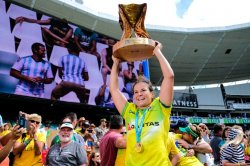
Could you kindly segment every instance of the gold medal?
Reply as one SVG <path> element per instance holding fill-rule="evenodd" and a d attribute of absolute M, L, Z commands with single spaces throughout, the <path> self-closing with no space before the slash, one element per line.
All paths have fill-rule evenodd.
<path fill-rule="evenodd" d="M 139 153 L 143 152 L 143 147 L 142 143 L 138 142 L 139 143 L 136 143 L 135 147 L 135 151 Z"/>

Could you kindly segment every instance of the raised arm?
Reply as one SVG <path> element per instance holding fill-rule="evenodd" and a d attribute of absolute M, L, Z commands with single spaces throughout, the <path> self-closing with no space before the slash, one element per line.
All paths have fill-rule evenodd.
<path fill-rule="evenodd" d="M 115 105 L 119 113 L 121 114 L 124 107 L 125 107 L 127 100 L 126 98 L 119 89 L 118 77 L 119 69 L 120 60 L 117 58 L 115 58 L 114 56 L 112 57 L 114 62 L 111 70 L 110 79 L 110 92 Z"/>
<path fill-rule="evenodd" d="M 161 45 L 162 44 L 159 44 L 155 47 L 154 52 L 154 53 L 160 64 L 160 67 L 162 71 L 163 77 L 163 79 L 160 90 L 160 94 L 159 96 L 162 103 L 168 106 L 170 106 L 172 103 L 173 94 L 174 80 L 174 73 L 169 63 L 162 53 L 160 49 Z"/>
<path fill-rule="evenodd" d="M 18 138 L 22 135 L 23 132 L 24 134 L 25 129 L 23 128 L 18 129 L 19 127 L 20 126 L 15 126 L 13 130 L 13 131 L 8 134 L 10 136 L 7 136 L 9 139 L 7 143 L 3 148 L 3 149 L 0 150 L 0 163 L 7 157 L 12 149 L 14 144 Z"/>
<path fill-rule="evenodd" d="M 73 30 L 74 29 L 70 28 L 63 39 L 63 40 L 68 41 L 69 41 L 70 37 L 71 38 L 73 34 Z"/>
<path fill-rule="evenodd" d="M 16 24 L 20 23 L 21 24 L 24 22 L 32 23 L 36 23 L 42 25 L 50 25 L 51 21 L 51 19 L 43 20 L 38 20 L 25 17 L 21 16 L 19 17 L 17 17 L 16 20 Z"/>

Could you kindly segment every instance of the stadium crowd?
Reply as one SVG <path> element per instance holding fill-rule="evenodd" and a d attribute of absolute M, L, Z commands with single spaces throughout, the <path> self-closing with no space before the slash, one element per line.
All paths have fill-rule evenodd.
<path fill-rule="evenodd" d="M 104 118 L 100 120 L 100 124 L 97 126 L 89 120 L 83 117 L 77 118 L 76 114 L 72 112 L 67 114 L 57 126 L 47 123 L 42 123 L 42 117 L 36 113 L 32 114 L 27 114 L 20 111 L 20 116 L 25 114 L 25 125 L 20 128 L 20 121 L 12 124 L 1 118 L 0 119 L 0 127 L 1 125 L 0 136 L 1 149 L 0 158 L 1 166 L 14 165 L 14 166 L 25 165 L 84 165 L 88 166 L 105 165 L 118 165 L 120 166 L 125 165 L 126 157 L 126 149 L 127 139 L 126 128 L 123 123 L 123 118 L 119 115 L 112 115 L 108 121 Z M 170 130 L 166 143 L 168 150 L 166 154 L 172 165 L 187 166 L 191 166 L 236 165 L 248 165 L 250 153 L 250 131 L 243 131 L 242 127 L 237 125 L 229 126 L 222 124 L 215 124 L 212 130 L 209 130 L 206 124 L 192 124 L 184 120 L 179 120 L 171 123 Z M 158 147 L 159 151 L 162 148 Z"/>

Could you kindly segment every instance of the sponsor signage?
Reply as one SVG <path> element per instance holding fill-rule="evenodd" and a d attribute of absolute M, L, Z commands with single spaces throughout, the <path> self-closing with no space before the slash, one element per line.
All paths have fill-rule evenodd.
<path fill-rule="evenodd" d="M 176 122 L 180 120 L 185 121 L 187 119 L 185 117 L 181 117 L 171 116 L 170 119 L 172 122 Z"/>
<path fill-rule="evenodd" d="M 197 98 L 196 94 L 183 93 L 175 92 L 174 95 L 173 102 L 173 106 L 180 107 L 187 107 L 198 108 L 198 105 Z"/>
<path fill-rule="evenodd" d="M 227 124 L 236 124 L 236 119 L 234 119 L 224 118 L 224 123 Z"/>
<path fill-rule="evenodd" d="M 220 123 L 220 119 L 216 118 L 208 118 L 207 121 L 207 123 L 211 123 L 209 124 L 214 123 Z"/>
<path fill-rule="evenodd" d="M 239 123 L 242 124 L 250 124 L 250 119 L 239 119 Z"/>
<path fill-rule="evenodd" d="M 236 109 L 250 109 L 250 104 L 246 103 L 232 103 L 233 108 Z"/>
<path fill-rule="evenodd" d="M 189 117 L 191 118 L 187 118 L 187 122 L 188 121 L 191 123 L 200 124 L 198 123 L 211 124 L 216 124 L 220 123 L 229 124 L 250 124 L 250 119 L 246 118 L 237 118 L 233 119 L 227 118 L 207 118 L 193 117 Z"/>
<path fill-rule="evenodd" d="M 196 117 L 198 118 L 189 118 L 189 122 L 192 123 L 202 123 L 202 118 Z"/>

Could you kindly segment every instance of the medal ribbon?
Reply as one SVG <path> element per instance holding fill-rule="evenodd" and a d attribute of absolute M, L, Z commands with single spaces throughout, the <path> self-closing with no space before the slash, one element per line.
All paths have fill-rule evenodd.
<path fill-rule="evenodd" d="M 150 107 L 146 109 L 145 108 L 145 112 L 144 110 L 141 120 L 140 125 L 140 127 L 138 123 L 139 119 L 139 111 L 136 112 L 135 126 L 136 134 L 136 143 L 140 143 L 141 139 L 142 128 L 144 123 L 145 117 L 147 112 L 150 108 Z"/>

